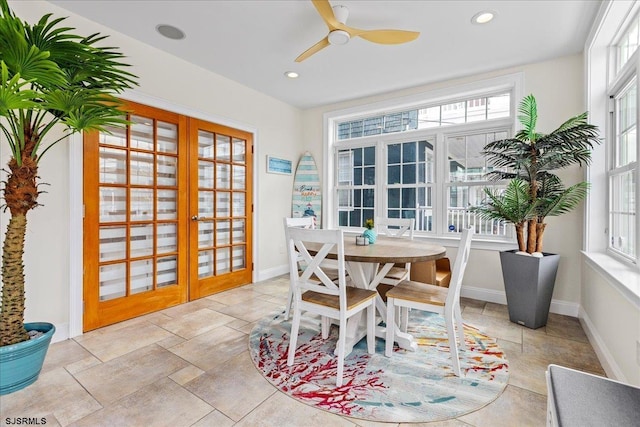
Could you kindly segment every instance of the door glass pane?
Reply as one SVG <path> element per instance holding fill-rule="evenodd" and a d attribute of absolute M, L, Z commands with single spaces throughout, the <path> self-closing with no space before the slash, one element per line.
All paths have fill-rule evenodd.
<path fill-rule="evenodd" d="M 114 264 L 101 266 L 99 270 L 99 297 L 100 301 L 110 300 L 116 298 L 126 296 L 126 263 L 120 263 L 118 264 Z"/>
<path fill-rule="evenodd" d="M 199 221 L 198 224 L 198 248 L 209 248 L 214 246 L 213 222 L 207 221 Z"/>
<path fill-rule="evenodd" d="M 198 135 L 198 157 L 213 160 L 214 156 L 214 150 L 213 152 L 214 142 L 214 134 L 210 132 L 199 130 Z"/>
<path fill-rule="evenodd" d="M 173 223 L 161 223 L 157 225 L 157 253 L 160 254 L 172 252 L 177 252 L 177 224 Z"/>
<path fill-rule="evenodd" d="M 231 206 L 230 201 L 231 193 L 218 191 L 216 194 L 216 216 L 221 217 L 227 217 L 231 216 Z"/>
<path fill-rule="evenodd" d="M 233 249 L 232 268 L 234 271 L 245 268 L 245 246 L 234 246 Z"/>
<path fill-rule="evenodd" d="M 99 260 L 102 261 L 111 261 L 126 258 L 126 245 L 127 239 L 125 227 L 116 227 L 112 226 L 106 227 L 100 227 L 99 236 L 99 253 L 100 251 Z"/>
<path fill-rule="evenodd" d="M 130 205 L 131 203 L 130 217 L 131 221 L 136 221 L 149 220 L 153 219 L 153 215 L 154 193 L 153 189 L 132 189 L 130 191 Z"/>
<path fill-rule="evenodd" d="M 130 119 L 132 123 L 131 128 L 131 138 L 129 146 L 132 148 L 141 149 L 151 151 L 154 149 L 153 132 L 153 119 L 147 118 L 140 116 L 132 115 Z"/>
<path fill-rule="evenodd" d="M 135 261 L 131 262 L 130 293 L 135 294 L 151 290 L 153 289 L 153 264 L 152 260 L 142 260 L 140 261 Z"/>
<path fill-rule="evenodd" d="M 207 161 L 198 161 L 198 187 L 206 189 L 214 189 L 214 163 Z"/>
<path fill-rule="evenodd" d="M 246 145 L 246 141 L 241 139 L 234 138 L 233 141 L 233 161 L 242 163 L 245 161 Z"/>
<path fill-rule="evenodd" d="M 226 248 L 221 248 L 216 251 L 216 274 L 219 275 L 231 272 L 231 263 L 230 248 Z"/>
<path fill-rule="evenodd" d="M 126 220 L 126 188 L 110 187 L 101 187 L 99 191 L 100 195 L 100 200 L 99 204 L 100 210 L 100 222 L 121 222 Z"/>
<path fill-rule="evenodd" d="M 200 278 L 212 276 L 214 275 L 214 265 L 213 250 L 208 250 L 204 251 L 198 251 L 198 277 Z"/>
<path fill-rule="evenodd" d="M 99 144 L 113 145 L 123 147 L 127 147 L 126 131 L 127 131 L 126 127 L 122 126 L 105 126 L 105 132 L 100 132 L 99 137 Z M 125 119 L 124 115 L 122 118 Z"/>
<path fill-rule="evenodd" d="M 230 189 L 231 176 L 230 165 L 226 164 L 216 164 L 216 188 L 221 189 Z"/>
<path fill-rule="evenodd" d="M 125 150 L 102 147 L 100 148 L 99 173 L 99 182 L 109 184 L 126 184 L 126 166 L 127 154 Z"/>
<path fill-rule="evenodd" d="M 231 161 L 231 142 L 229 136 L 217 134 L 216 137 L 216 160 L 221 161 Z"/>
<path fill-rule="evenodd" d="M 157 151 L 166 153 L 177 154 L 178 141 L 177 130 L 177 125 L 172 123 L 168 123 L 159 121 L 157 123 L 157 141 L 158 147 Z"/>
<path fill-rule="evenodd" d="M 242 219 L 238 220 L 232 220 L 233 228 L 232 233 L 233 239 L 233 243 L 241 243 L 245 242 L 246 237 L 245 226 L 245 221 Z"/>
<path fill-rule="evenodd" d="M 149 153 L 144 153 L 132 151 L 130 154 L 130 183 L 136 185 L 142 185 L 151 186 L 154 182 L 154 170 L 153 166 L 154 160 L 154 155 Z"/>
<path fill-rule="evenodd" d="M 169 257 L 158 258 L 156 265 L 157 271 L 157 287 L 160 288 L 168 286 L 177 284 L 177 256 L 171 256 Z"/>
<path fill-rule="evenodd" d="M 234 192 L 233 195 L 233 216 L 244 216 L 246 207 L 245 204 L 245 193 L 238 192 Z"/>
<path fill-rule="evenodd" d="M 177 186 L 177 158 L 168 156 L 157 156 L 157 173 L 156 177 L 157 185 L 162 186 Z"/>
<path fill-rule="evenodd" d="M 214 191 L 198 191 L 198 216 L 201 217 L 210 218 L 214 216 Z"/>
<path fill-rule="evenodd" d="M 162 190 L 158 189 L 157 192 L 157 220 L 168 220 L 177 219 L 177 190 Z"/>
<path fill-rule="evenodd" d="M 245 171 L 245 167 L 243 166 L 234 165 L 233 168 L 233 188 L 237 190 L 244 189 L 245 189 L 245 177 L 246 173 Z"/>
<path fill-rule="evenodd" d="M 221 220 L 216 222 L 216 243 L 219 247 L 219 245 L 226 245 L 230 243 L 230 220 Z"/>
<path fill-rule="evenodd" d="M 130 235 L 130 257 L 135 258 L 135 257 L 148 256 L 153 254 L 153 224 L 144 224 L 142 225 L 132 225 Z"/>

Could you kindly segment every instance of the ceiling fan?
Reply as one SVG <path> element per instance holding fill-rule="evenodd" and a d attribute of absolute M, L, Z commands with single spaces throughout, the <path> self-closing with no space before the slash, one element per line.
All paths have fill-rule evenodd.
<path fill-rule="evenodd" d="M 371 42 L 382 44 L 399 44 L 409 42 L 416 39 L 420 33 L 412 31 L 383 29 L 379 30 L 364 30 L 351 27 L 345 25 L 349 12 L 345 6 L 331 6 L 328 0 L 311 0 L 329 29 L 328 35 L 296 58 L 294 62 L 301 62 L 322 49 L 330 45 L 340 45 L 345 44 L 353 37 L 360 37 Z"/>

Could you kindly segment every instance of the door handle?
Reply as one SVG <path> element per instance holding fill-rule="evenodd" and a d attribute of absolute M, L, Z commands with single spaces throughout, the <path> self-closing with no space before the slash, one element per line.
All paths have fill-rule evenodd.
<path fill-rule="evenodd" d="M 194 221 L 198 221 L 201 219 L 197 216 L 199 215 L 195 215 L 190 218 Z"/>

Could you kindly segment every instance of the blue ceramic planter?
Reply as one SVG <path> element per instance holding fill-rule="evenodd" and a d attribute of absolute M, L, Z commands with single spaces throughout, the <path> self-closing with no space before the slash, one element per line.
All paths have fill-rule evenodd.
<path fill-rule="evenodd" d="M 36 381 L 42 368 L 47 351 L 53 335 L 55 332 L 55 328 L 53 324 L 43 322 L 25 323 L 25 329 L 28 331 L 35 330 L 43 332 L 45 334 L 37 338 L 25 341 L 12 345 L 0 347 L 0 395 L 8 394 L 24 388 Z"/>
<path fill-rule="evenodd" d="M 376 240 L 377 236 L 375 231 L 371 229 L 366 229 L 363 233 L 363 237 L 367 237 L 369 241 L 369 244 L 374 244 Z"/>

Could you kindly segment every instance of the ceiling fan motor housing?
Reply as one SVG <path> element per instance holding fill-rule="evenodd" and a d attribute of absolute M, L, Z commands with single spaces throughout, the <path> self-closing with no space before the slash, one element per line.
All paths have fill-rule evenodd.
<path fill-rule="evenodd" d="M 350 36 L 348 32 L 341 30 L 334 30 L 329 33 L 328 38 L 330 44 L 333 45 L 343 45 L 349 42 L 350 38 Z"/>

